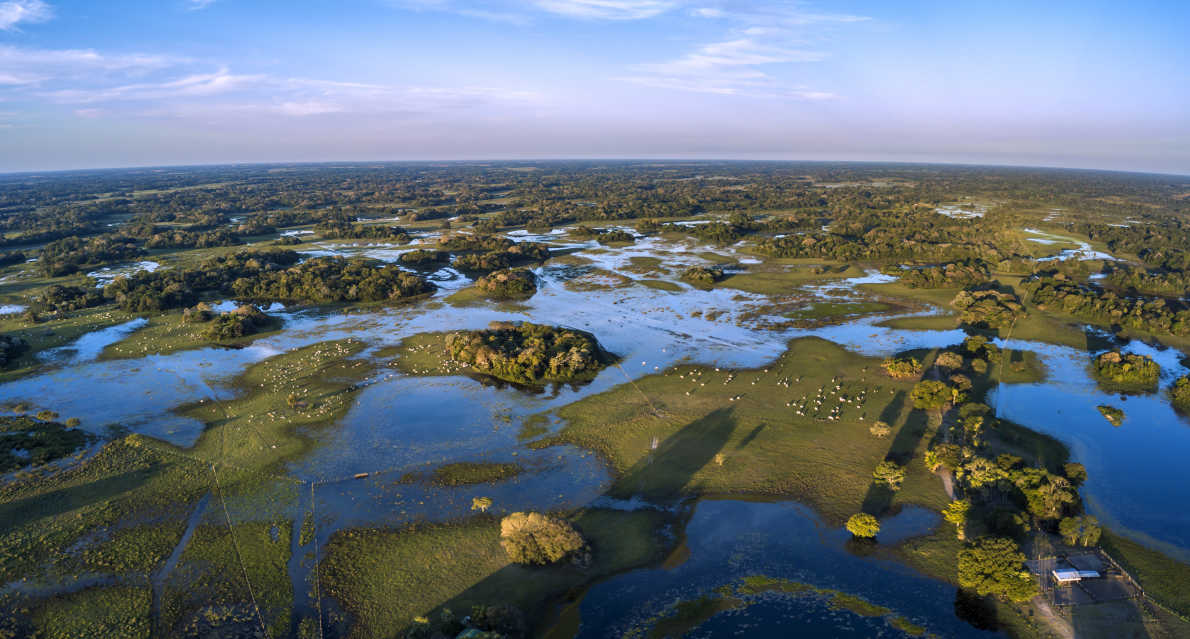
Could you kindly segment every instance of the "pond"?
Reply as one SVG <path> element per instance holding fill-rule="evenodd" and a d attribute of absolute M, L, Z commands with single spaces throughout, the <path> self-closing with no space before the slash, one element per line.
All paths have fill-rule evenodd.
<path fill-rule="evenodd" d="M 746 605 L 722 612 L 688 629 L 687 637 L 743 636 L 828 638 L 843 637 L 909 637 L 890 623 L 898 617 L 941 637 L 995 637 L 999 634 L 977 629 L 955 615 L 955 587 L 920 575 L 898 563 L 864 555 L 872 553 L 869 545 L 854 542 L 845 530 L 825 526 L 809 508 L 795 502 L 703 501 L 699 502 L 685 529 L 684 542 L 689 555 L 680 565 L 638 570 L 602 582 L 588 590 L 580 605 L 580 639 L 645 636 L 657 620 L 673 614 L 675 604 L 715 596 L 718 588 L 739 586 L 744 578 L 764 576 L 770 580 L 808 585 L 819 592 L 790 595 L 775 592 L 744 598 Z M 908 507 L 883 522 L 879 543 L 892 544 L 910 536 L 926 534 L 939 524 L 940 516 L 923 508 Z M 832 603 L 823 590 L 839 591 L 887 611 L 867 617 Z"/>

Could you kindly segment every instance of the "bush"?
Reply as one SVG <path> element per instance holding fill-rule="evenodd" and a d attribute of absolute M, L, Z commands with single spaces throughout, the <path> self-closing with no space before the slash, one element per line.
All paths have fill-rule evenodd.
<path fill-rule="evenodd" d="M 544 565 L 555 563 L 570 555 L 577 553 L 585 549 L 586 543 L 582 536 L 569 523 L 557 518 L 537 513 L 515 512 L 501 519 L 501 544 L 511 560 L 517 563 Z"/>
<path fill-rule="evenodd" d="M 1170 389 L 1171 400 L 1174 406 L 1181 410 L 1190 412 L 1190 375 L 1179 378 Z"/>
<path fill-rule="evenodd" d="M 232 311 L 219 315 L 204 332 L 204 336 L 210 339 L 218 341 L 235 339 L 256 333 L 268 327 L 276 324 L 276 319 L 264 313 L 257 307 L 250 305 L 244 305 Z"/>
<path fill-rule="evenodd" d="M 983 596 L 989 595 L 1016 602 L 1026 602 L 1038 593 L 1037 584 L 1023 567 L 1025 558 L 1014 541 L 1006 538 L 983 538 L 958 553 L 958 578 L 960 586 Z"/>
<path fill-rule="evenodd" d="M 891 432 L 891 428 L 890 425 L 882 421 L 875 421 L 869 428 L 869 432 L 876 437 L 881 438 L 888 436 Z"/>
<path fill-rule="evenodd" d="M 635 243 L 635 236 L 631 233 L 618 229 L 614 229 L 599 234 L 597 241 L 601 244 L 605 245 L 617 243 Z"/>
<path fill-rule="evenodd" d="M 878 520 L 872 514 L 862 513 L 857 513 L 849 518 L 844 527 L 854 536 L 858 538 L 874 538 L 879 533 L 880 527 Z"/>
<path fill-rule="evenodd" d="M 501 298 L 528 298 L 537 292 L 537 280 L 535 275 L 527 269 L 504 269 L 487 274 L 476 281 L 476 287 L 490 297 Z"/>
<path fill-rule="evenodd" d="M 680 278 L 697 286 L 710 286 L 724 278 L 723 270 L 717 268 L 711 268 L 699 266 L 694 266 L 685 270 Z"/>
<path fill-rule="evenodd" d="M 882 366 L 887 373 L 892 377 L 902 379 L 915 377 L 920 375 L 922 371 L 922 366 L 920 361 L 912 357 L 905 357 L 903 358 L 887 358 L 882 362 Z"/>

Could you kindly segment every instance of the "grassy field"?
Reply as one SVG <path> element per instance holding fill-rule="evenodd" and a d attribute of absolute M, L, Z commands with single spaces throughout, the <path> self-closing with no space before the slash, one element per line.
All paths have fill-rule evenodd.
<path fill-rule="evenodd" d="M 749 266 L 748 271 L 731 275 L 716 284 L 716 287 L 725 288 L 766 295 L 784 295 L 797 292 L 798 287 L 824 280 L 839 279 L 864 275 L 864 270 L 856 266 L 843 264 L 835 265 L 820 262 L 806 263 L 790 260 L 771 260 L 762 264 Z M 825 268 L 825 272 L 813 272 Z"/>
<path fill-rule="evenodd" d="M 185 350 L 210 346 L 237 347 L 249 344 L 257 339 L 275 335 L 281 332 L 280 321 L 274 330 L 264 331 L 240 338 L 215 342 L 204 334 L 210 324 L 184 321 L 181 312 L 172 312 L 149 317 L 146 325 L 119 341 L 105 348 L 99 359 L 139 358 L 149 355 L 160 355 Z"/>
<path fill-rule="evenodd" d="M 415 618 L 439 619 L 444 608 L 462 617 L 475 605 L 515 604 L 535 627 L 548 622 L 549 612 L 564 593 L 573 592 L 596 579 L 656 561 L 667 543 L 659 534 L 667 521 L 666 514 L 650 511 L 587 510 L 573 515 L 572 521 L 592 546 L 592 565 L 584 569 L 567 563 L 548 567 L 528 567 L 510 563 L 499 543 L 499 520 L 482 516 L 451 524 L 420 525 L 401 530 L 354 530 L 337 533 L 326 547 L 326 556 L 319 569 L 326 594 L 336 599 L 355 620 L 346 636 L 356 638 L 389 637 L 415 623 Z"/>
<path fill-rule="evenodd" d="M 567 424 L 556 436 L 539 441 L 536 446 L 567 443 L 594 450 L 607 460 L 618 476 L 611 494 L 623 497 L 638 495 L 660 501 L 699 495 L 720 495 L 790 497 L 807 502 L 835 523 L 867 507 L 881 512 L 894 502 L 912 502 L 939 509 L 947 501 L 940 482 L 919 464 L 909 464 L 903 490 L 890 496 L 872 486 L 871 469 L 887 457 L 905 462 L 921 454 L 934 429 L 924 412 L 913 410 L 905 401 L 914 381 L 895 381 L 879 372 L 879 360 L 861 357 L 824 340 L 809 338 L 792 341 L 788 351 L 765 369 L 717 372 L 709 367 L 679 366 L 558 409 L 557 413 Z M 815 392 L 838 378 L 846 394 L 869 393 L 866 404 L 842 404 L 839 422 L 798 415 L 784 403 Z M 892 436 L 882 439 L 867 432 L 872 421 L 882 419 L 893 426 Z"/>

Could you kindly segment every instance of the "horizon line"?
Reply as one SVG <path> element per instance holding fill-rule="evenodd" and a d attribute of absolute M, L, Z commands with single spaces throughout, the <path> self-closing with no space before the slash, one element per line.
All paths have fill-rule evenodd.
<path fill-rule="evenodd" d="M 214 162 L 191 164 L 135 164 L 119 166 L 94 166 L 90 167 L 11 170 L 0 170 L 0 177 L 11 177 L 113 171 L 220 168 L 239 168 L 281 166 L 315 166 L 380 164 L 384 165 L 487 164 L 590 162 L 740 163 L 849 165 L 889 165 L 1071 171 L 1110 173 L 1183 178 L 1190 179 L 1190 171 L 1183 173 L 1158 170 L 1138 170 L 1060 165 L 897 160 L 778 159 L 754 157 L 676 157 L 654 156 L 542 156 L 523 158 L 509 157 L 430 159 L 311 160 L 293 161 Z"/>

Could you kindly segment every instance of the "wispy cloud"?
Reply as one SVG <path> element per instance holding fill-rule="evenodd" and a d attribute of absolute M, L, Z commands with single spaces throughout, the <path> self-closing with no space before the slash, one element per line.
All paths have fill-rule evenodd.
<path fill-rule="evenodd" d="M 533 22 L 534 14 L 546 13 L 578 19 L 621 21 L 646 19 L 665 13 L 681 5 L 684 0 L 461 0 L 387 0 L 398 7 L 409 9 L 447 12 L 469 17 L 510 24 L 523 25 Z"/>
<path fill-rule="evenodd" d="M 201 10 L 206 8 L 214 4 L 218 0 L 188 0 L 187 5 L 189 9 L 194 10 Z"/>
<path fill-rule="evenodd" d="M 673 9 L 679 3 L 672 0 L 534 0 L 534 4 L 545 11 L 566 16 L 589 19 L 624 20 L 638 20 L 652 17 Z"/>
<path fill-rule="evenodd" d="M 653 87 L 727 95 L 755 95 L 778 96 L 808 99 L 825 99 L 834 96 L 828 92 L 808 90 L 804 87 L 783 87 L 760 68 L 769 65 L 797 62 L 811 62 L 823 59 L 824 55 L 819 52 L 784 48 L 760 43 L 748 37 L 705 45 L 694 51 L 671 61 L 636 65 L 632 68 L 633 74 L 622 78 L 627 81 Z"/>
<path fill-rule="evenodd" d="M 752 2 L 729 1 L 720 3 L 709 2 L 690 11 L 694 16 L 711 19 L 719 19 L 750 26 L 763 26 L 771 28 L 786 28 L 810 25 L 821 25 L 830 23 L 843 24 L 869 21 L 870 17 L 852 14 L 823 12 L 810 9 L 807 5 L 799 3 L 784 3 L 769 5 Z"/>
<path fill-rule="evenodd" d="M 343 114 L 433 113 L 437 111 L 480 108 L 502 104 L 524 104 L 539 101 L 539 95 L 530 91 L 478 86 L 450 87 L 406 86 L 236 72 L 226 67 L 203 71 L 204 64 L 190 59 L 151 55 L 112 55 L 90 50 L 47 50 L 0 46 L 0 101 L 13 98 L 34 99 L 45 103 L 74 106 L 75 116 L 91 118 L 130 112 L 153 117 L 195 117 L 258 114 L 263 113 L 293 117 L 307 117 Z"/>
<path fill-rule="evenodd" d="M 622 80 L 650 87 L 705 93 L 804 100 L 823 100 L 837 97 L 834 93 L 780 80 L 771 73 L 783 65 L 821 61 L 829 55 L 821 46 L 807 47 L 806 26 L 863 22 L 867 17 L 845 14 L 834 14 L 811 11 L 800 4 L 769 6 L 727 1 L 690 8 L 691 16 L 724 23 L 728 29 L 722 41 L 702 45 L 672 60 L 634 65 Z"/>
<path fill-rule="evenodd" d="M 0 77 L 5 75 L 32 78 L 52 78 L 99 72 L 115 72 L 133 74 L 163 69 L 182 63 L 186 59 L 160 55 L 134 54 L 102 54 L 90 49 L 36 49 L 0 45 Z"/>
<path fill-rule="evenodd" d="M 53 12 L 49 5 L 42 0 L 2 0 L 0 4 L 0 30 L 13 30 L 21 23 L 36 23 L 48 21 L 53 17 Z"/>

